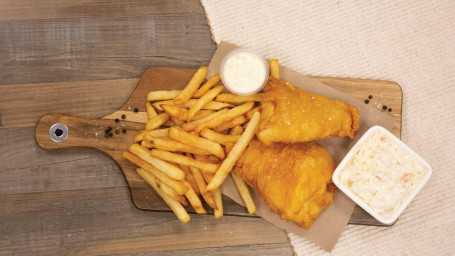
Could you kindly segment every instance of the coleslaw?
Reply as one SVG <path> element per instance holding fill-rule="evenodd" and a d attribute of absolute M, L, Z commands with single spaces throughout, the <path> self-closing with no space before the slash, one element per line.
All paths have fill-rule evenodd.
<path fill-rule="evenodd" d="M 402 204 L 415 188 L 424 178 L 429 170 L 423 164 L 397 144 L 386 134 L 380 131 L 375 131 L 359 146 L 350 160 L 339 174 L 339 182 L 350 190 L 360 198 L 379 214 L 385 217 L 391 216 Z"/>

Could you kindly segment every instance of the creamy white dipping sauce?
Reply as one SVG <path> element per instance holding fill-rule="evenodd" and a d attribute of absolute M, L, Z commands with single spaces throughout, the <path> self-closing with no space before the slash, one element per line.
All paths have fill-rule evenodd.
<path fill-rule="evenodd" d="M 234 51 L 226 57 L 225 61 L 223 61 L 221 69 L 221 77 L 225 86 L 233 93 L 244 95 L 256 93 L 264 86 L 268 78 L 268 71 L 267 62 L 260 56 L 252 51 L 240 49 L 241 50 Z"/>

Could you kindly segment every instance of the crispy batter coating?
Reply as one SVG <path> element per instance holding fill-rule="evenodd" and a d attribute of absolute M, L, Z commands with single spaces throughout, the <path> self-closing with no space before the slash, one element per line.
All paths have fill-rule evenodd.
<path fill-rule="evenodd" d="M 335 168 L 333 160 L 330 155 L 322 146 L 315 142 L 287 144 L 283 143 L 274 143 L 267 145 L 254 138 L 249 145 L 238 162 L 238 168 L 235 168 L 235 172 L 258 192 L 261 198 L 269 207 L 272 212 L 280 214 L 281 219 L 292 221 L 301 227 L 306 229 L 310 227 L 321 211 L 333 202 L 334 187 L 331 181 L 332 174 Z"/>
<path fill-rule="evenodd" d="M 354 138 L 359 130 L 359 114 L 357 108 L 342 101 L 330 99 L 320 95 L 310 93 L 298 88 L 287 82 L 278 80 L 271 78 L 264 89 L 265 93 L 262 102 L 262 111 L 261 122 L 257 134 L 258 138 L 264 143 L 281 142 L 291 143 L 300 142 L 306 142 L 328 138 L 334 136 Z"/>

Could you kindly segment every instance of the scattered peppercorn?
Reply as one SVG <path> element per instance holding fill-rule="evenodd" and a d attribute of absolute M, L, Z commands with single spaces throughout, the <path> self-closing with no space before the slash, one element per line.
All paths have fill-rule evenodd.
<path fill-rule="evenodd" d="M 369 100 L 366 100 L 364 101 L 366 105 L 367 104 L 369 103 Z"/>
<path fill-rule="evenodd" d="M 390 108 L 388 108 L 388 112 L 391 112 L 393 110 Z"/>
<path fill-rule="evenodd" d="M 126 115 L 124 113 L 121 117 L 122 119 L 126 119 Z"/>
<path fill-rule="evenodd" d="M 371 99 L 374 97 L 371 95 L 369 95 L 368 98 Z"/>
<path fill-rule="evenodd" d="M 105 129 L 105 132 L 106 134 L 110 132 L 111 130 L 112 132 L 112 127 L 109 127 Z"/>
<path fill-rule="evenodd" d="M 383 110 L 387 110 L 387 106 L 385 105 L 381 108 L 383 108 Z"/>
<path fill-rule="evenodd" d="M 120 130 L 115 130 L 115 133 L 118 134 L 120 133 Z"/>
<path fill-rule="evenodd" d="M 132 111 L 137 112 L 140 110 L 138 108 L 133 108 L 135 109 Z"/>
<path fill-rule="evenodd" d="M 117 123 L 120 121 L 117 117 L 115 120 L 116 124 Z"/>
<path fill-rule="evenodd" d="M 111 132 L 107 135 L 110 137 L 114 136 L 113 135 L 113 133 Z"/>
<path fill-rule="evenodd" d="M 126 129 L 123 129 L 122 132 L 124 135 L 126 133 Z"/>

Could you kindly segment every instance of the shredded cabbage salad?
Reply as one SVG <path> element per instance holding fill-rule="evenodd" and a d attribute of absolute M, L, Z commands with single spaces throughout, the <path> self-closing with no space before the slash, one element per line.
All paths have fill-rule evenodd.
<path fill-rule="evenodd" d="M 339 176 L 340 183 L 347 187 L 369 205 L 373 210 L 382 215 L 389 215 L 399 208 L 406 197 L 425 175 L 428 170 L 414 156 L 410 154 L 394 142 L 391 138 L 379 131 L 375 131 L 358 148 L 353 156 Z"/>

